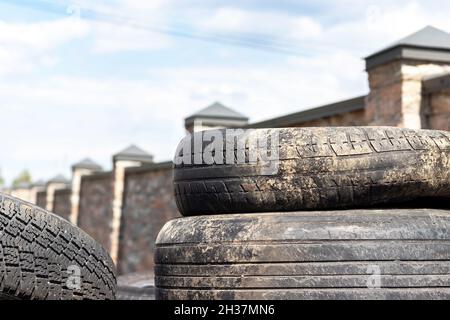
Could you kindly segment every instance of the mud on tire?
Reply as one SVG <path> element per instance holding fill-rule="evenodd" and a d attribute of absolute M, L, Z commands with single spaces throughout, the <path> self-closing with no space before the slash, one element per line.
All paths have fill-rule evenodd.
<path fill-rule="evenodd" d="M 434 299 L 450 299 L 450 211 L 431 209 L 392 209 L 388 210 L 343 210 L 339 211 L 276 213 L 188 217 L 172 220 L 164 226 L 157 239 L 155 278 L 157 299 L 245 299 Z"/>
<path fill-rule="evenodd" d="M 252 135 L 268 140 L 275 133 L 278 138 L 276 149 L 278 153 L 277 170 L 269 174 L 265 173 L 267 164 L 263 162 L 250 162 L 249 151 L 252 146 L 247 133 L 239 135 L 235 139 L 240 142 L 232 146 L 233 159 L 238 159 L 240 153 L 244 153 L 245 163 L 230 163 L 225 159 L 227 142 L 225 130 L 220 131 L 223 133 L 222 150 L 214 150 L 213 164 L 205 162 L 202 156 L 207 153 L 207 143 L 202 145 L 198 151 L 194 147 L 188 155 L 181 147 L 177 152 L 176 159 L 190 159 L 190 161 L 176 161 L 174 172 L 175 196 L 179 210 L 184 216 L 211 214 L 308 210 L 368 207 L 383 204 L 403 202 L 423 197 L 450 197 L 450 133 L 444 131 L 403 129 L 387 127 L 338 127 L 336 128 L 306 128 L 260 129 L 252 131 Z M 199 132 L 185 138 L 180 145 L 192 144 L 205 133 Z M 255 152 L 262 156 L 267 150 L 257 147 Z M 200 157 L 201 162 L 196 161 Z"/>

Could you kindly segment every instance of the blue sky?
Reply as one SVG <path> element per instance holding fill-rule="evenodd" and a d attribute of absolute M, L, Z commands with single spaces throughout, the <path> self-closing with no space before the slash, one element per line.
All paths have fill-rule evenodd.
<path fill-rule="evenodd" d="M 111 155 L 133 142 L 154 154 L 157 160 L 170 160 L 177 143 L 184 134 L 183 119 L 191 114 L 215 101 L 219 101 L 249 116 L 252 122 L 367 93 L 367 84 L 363 57 L 427 25 L 433 25 L 450 32 L 450 3 L 446 1 L 365 1 L 347 0 L 325 1 L 256 0 L 244 1 L 131 0 L 97 1 L 33 0 L 0 0 L 0 110 L 3 134 L 0 162 L 1 173 L 9 182 L 23 169 L 28 168 L 35 179 L 47 179 L 59 173 L 69 176 L 70 164 L 89 156 L 107 169 L 111 167 Z M 265 50 L 251 48 L 256 44 L 265 45 Z M 229 45 L 230 41 L 237 41 L 245 45 Z M 215 42 L 204 41 L 197 38 L 207 38 Z"/>

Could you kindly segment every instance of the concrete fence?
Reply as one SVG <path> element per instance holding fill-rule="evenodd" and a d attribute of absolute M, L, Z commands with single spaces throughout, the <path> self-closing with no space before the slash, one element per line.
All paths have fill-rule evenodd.
<path fill-rule="evenodd" d="M 125 172 L 125 185 L 123 197 L 123 203 L 118 244 L 119 242 L 118 255 L 118 271 L 123 274 L 134 272 L 145 272 L 152 269 L 154 264 L 153 257 L 156 238 L 160 230 L 166 222 L 179 216 L 176 206 L 173 194 L 172 179 L 172 162 L 164 162 L 166 163 L 151 164 L 135 168 L 128 168 Z"/>
<path fill-rule="evenodd" d="M 64 188 L 66 189 L 61 189 L 55 190 L 53 198 L 53 211 L 56 212 L 62 217 L 67 220 L 70 220 L 71 208 L 71 204 L 70 199 L 72 194 L 72 190 L 69 188 Z"/>
<path fill-rule="evenodd" d="M 104 246 L 109 252 L 111 248 L 112 216 L 113 194 L 114 185 L 113 172 L 105 172 L 85 176 L 80 180 L 79 211 L 76 221 L 78 226 L 85 231 Z"/>

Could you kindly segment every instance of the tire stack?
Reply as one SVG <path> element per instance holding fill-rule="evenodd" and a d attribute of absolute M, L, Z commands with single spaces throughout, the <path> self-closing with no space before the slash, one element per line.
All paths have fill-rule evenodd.
<path fill-rule="evenodd" d="M 217 136 L 213 140 L 224 147 L 221 153 L 206 143 L 192 149 L 179 148 L 176 157 L 185 161 L 176 161 L 174 175 L 175 194 L 179 210 L 186 217 L 170 221 L 164 227 L 157 238 L 155 277 L 156 299 L 450 299 L 450 213 L 447 200 L 450 196 L 450 132 L 418 130 L 382 127 L 343 127 L 339 128 L 296 128 L 256 130 L 239 134 L 231 145 L 224 129 L 221 142 Z M 228 155 L 226 148 L 233 146 L 234 159 L 238 159 L 241 151 L 247 161 L 255 151 L 259 160 L 232 164 L 220 160 Z M 186 137 L 180 146 L 204 140 L 203 132 Z M 269 162 L 261 160 L 268 149 L 278 155 Z M 192 161 L 209 152 L 215 161 Z M 268 137 L 277 137 L 262 145 L 253 142 Z"/>

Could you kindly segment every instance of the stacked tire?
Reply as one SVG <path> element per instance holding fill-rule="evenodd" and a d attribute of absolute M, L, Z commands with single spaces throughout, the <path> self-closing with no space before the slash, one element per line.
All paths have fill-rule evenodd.
<path fill-rule="evenodd" d="M 217 146 L 223 145 L 223 150 L 214 150 L 206 143 L 192 149 L 178 148 L 176 159 L 174 175 L 175 195 L 180 212 L 186 217 L 171 221 L 164 226 L 157 239 L 155 278 L 157 299 L 450 299 L 450 211 L 446 209 L 450 191 L 450 133 L 440 131 L 371 127 L 336 128 L 297 128 L 244 131 L 237 135 L 232 152 L 235 160 L 242 154 L 246 163 L 232 163 L 225 161 L 230 143 L 225 129 L 215 136 Z M 202 132 L 186 137 L 179 146 L 205 140 Z M 212 154 L 214 161 L 193 161 L 208 153 Z M 273 136 L 278 138 L 260 145 L 254 142 Z M 277 156 L 265 161 L 268 147 Z M 430 204 L 440 204 L 442 208 L 431 208 Z M 256 161 L 248 161 L 256 151 Z"/>

